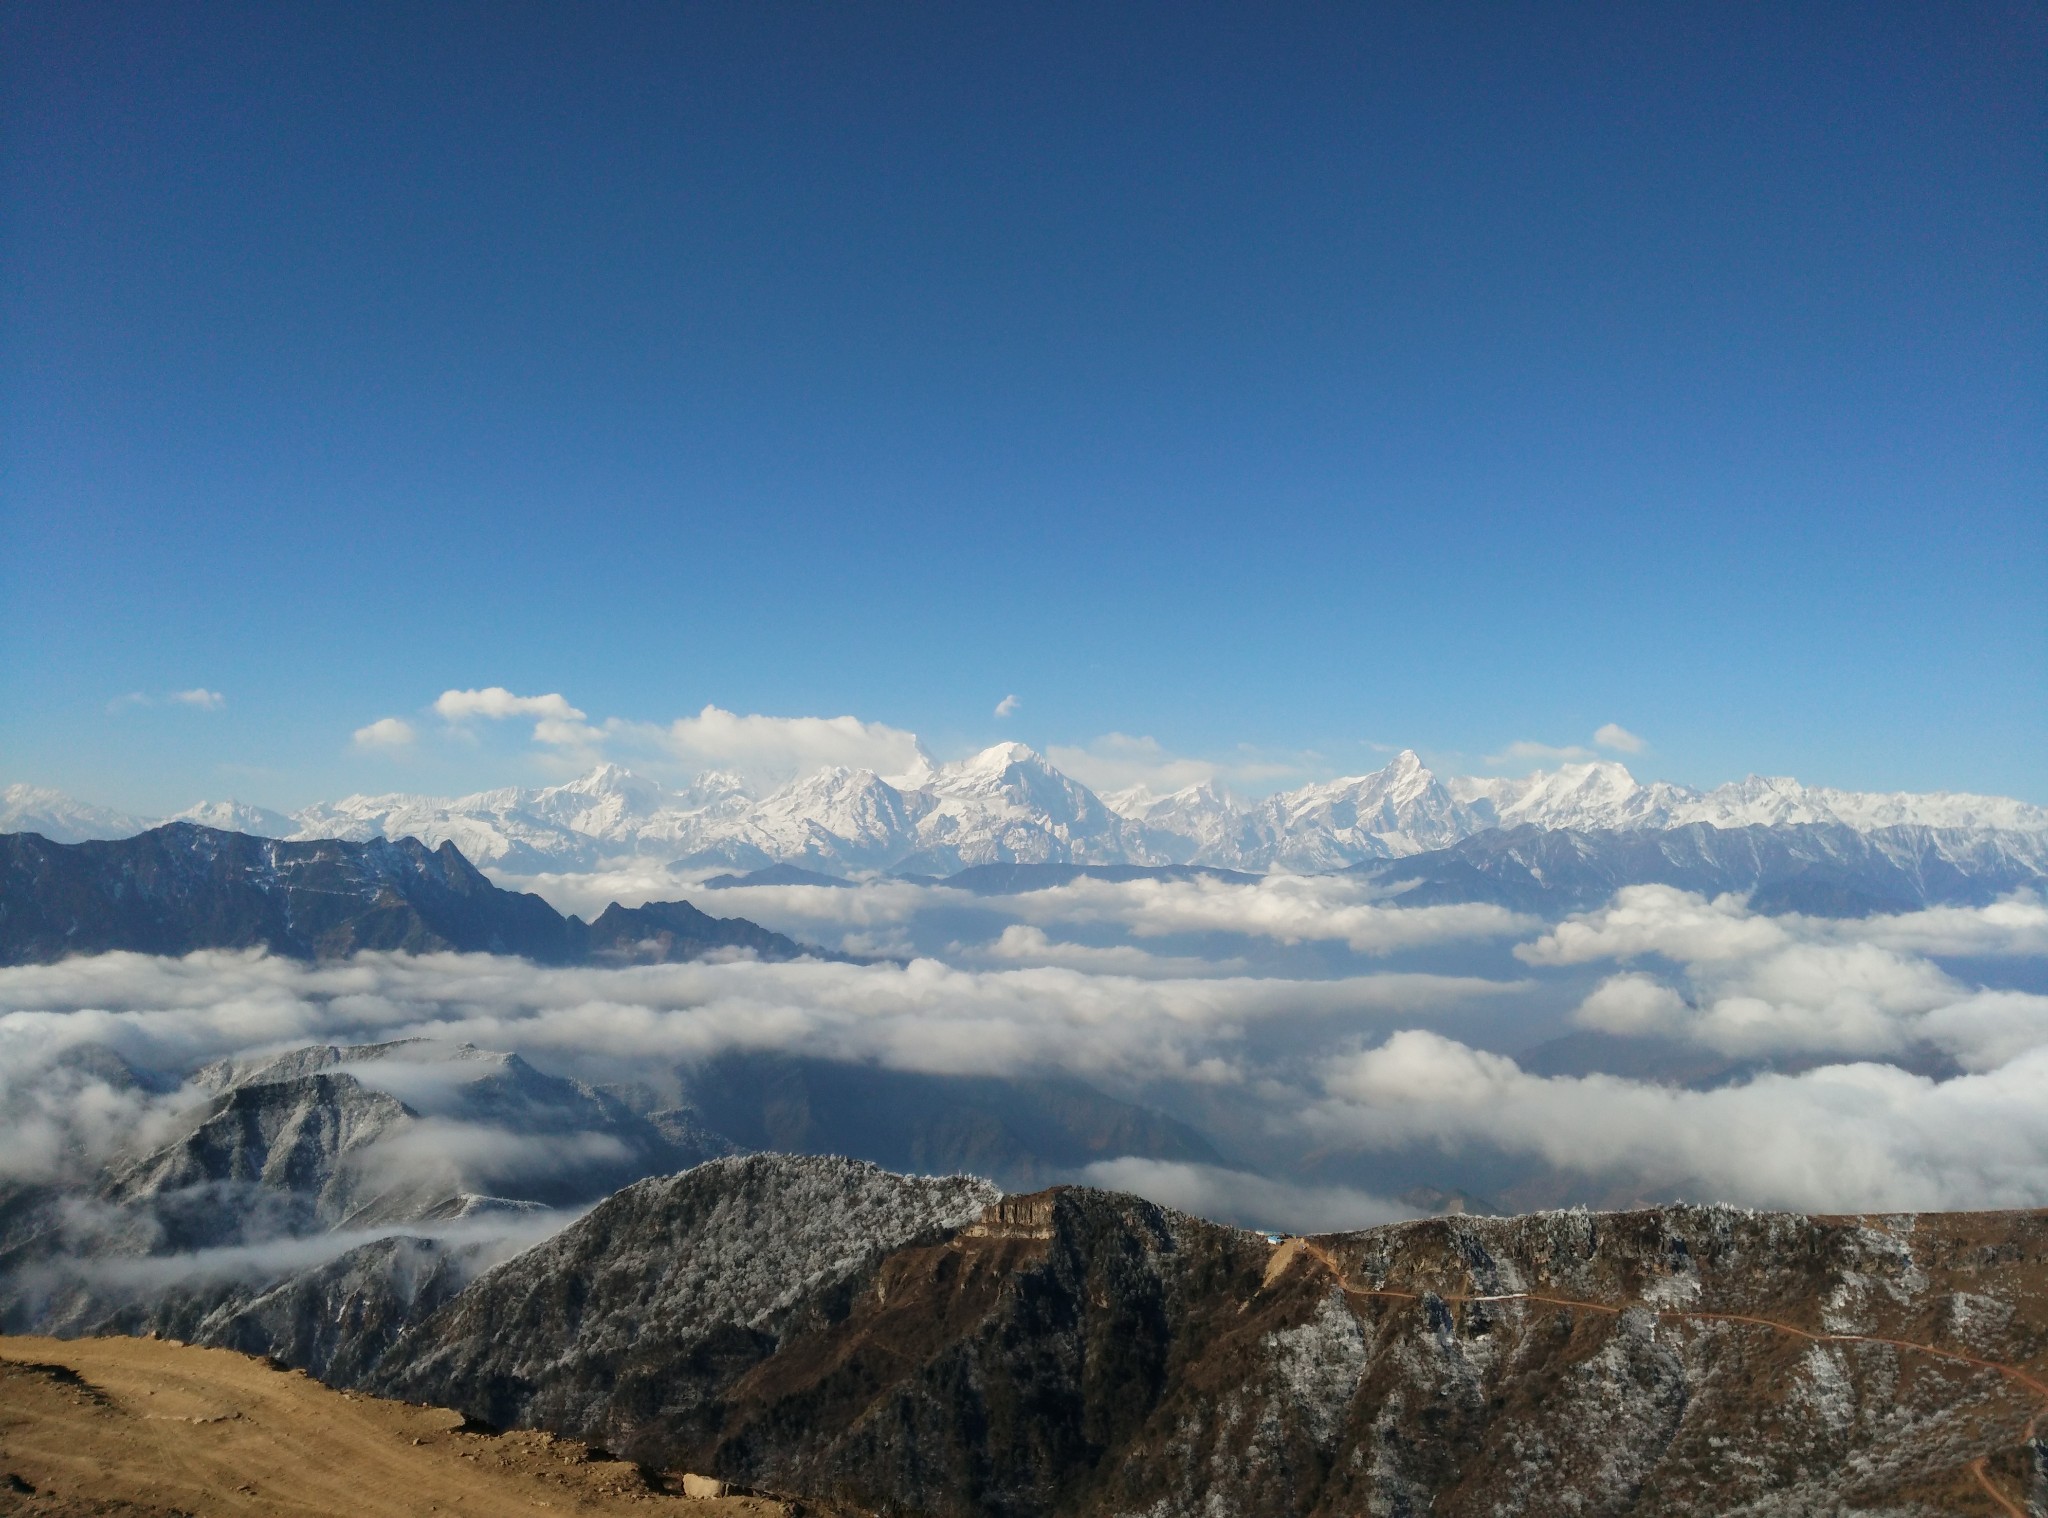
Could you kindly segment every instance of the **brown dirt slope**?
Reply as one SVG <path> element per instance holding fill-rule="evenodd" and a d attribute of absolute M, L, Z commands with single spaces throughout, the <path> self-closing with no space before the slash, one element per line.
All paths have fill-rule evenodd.
<path fill-rule="evenodd" d="M 466 1433 L 461 1416 L 441 1409 L 338 1392 L 254 1357 L 151 1340 L 0 1337 L 0 1514 L 210 1518 L 214 1515 L 274 1514 L 305 1518 L 364 1518 L 435 1513 L 493 1515 L 638 1513 L 717 1518 L 790 1513 L 792 1506 L 757 1498 L 692 1499 L 678 1495 L 681 1482 L 541 1433 Z"/>

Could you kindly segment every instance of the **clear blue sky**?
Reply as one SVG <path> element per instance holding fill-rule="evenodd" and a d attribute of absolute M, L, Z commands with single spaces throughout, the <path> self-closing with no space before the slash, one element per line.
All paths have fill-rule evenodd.
<path fill-rule="evenodd" d="M 1391 741 L 1473 769 L 1516 739 L 1568 745 L 1615 721 L 1650 740 L 1636 771 L 1705 784 L 1755 770 L 1862 788 L 1968 788 L 2048 801 L 2048 17 L 2041 4 L 1780 6 L 216 4 L 21 4 L 0 9 L 4 107 L 0 321 L 0 773 L 143 809 L 228 793 L 286 805 L 349 789 L 527 779 L 530 760 L 501 746 L 403 771 L 348 736 L 459 685 L 561 693 L 591 715 L 663 720 L 706 704 L 783 715 L 848 713 L 917 730 L 942 754 L 1005 736 L 1058 745 L 1122 730 L 1182 753 L 1311 749 L 1355 772 Z M 194 686 L 222 693 L 217 711 L 159 699 Z"/>

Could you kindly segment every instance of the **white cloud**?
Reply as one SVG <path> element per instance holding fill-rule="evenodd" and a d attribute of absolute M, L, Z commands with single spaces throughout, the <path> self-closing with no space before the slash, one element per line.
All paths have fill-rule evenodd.
<path fill-rule="evenodd" d="M 1240 972 L 1248 966 L 1243 959 L 1222 960 L 1159 956 L 1132 945 L 1093 946 L 1051 939 L 1041 927 L 1013 922 L 990 944 L 978 951 L 982 957 L 1008 963 L 1060 965 L 1093 972 L 1145 976 L 1184 976 L 1219 975 Z"/>
<path fill-rule="evenodd" d="M 1572 1014 L 1572 1021 L 1583 1028 L 1625 1035 L 1669 1034 L 1679 1032 L 1688 1007 L 1676 991 L 1645 974 L 1631 972 L 1613 976 L 1602 982 Z"/>
<path fill-rule="evenodd" d="M 1588 762 L 1598 758 L 1597 749 L 1629 754 L 1640 754 L 1648 748 L 1645 740 L 1616 723 L 1605 723 L 1592 734 L 1592 748 L 1579 744 L 1551 745 L 1529 740 L 1518 740 L 1509 744 L 1499 753 L 1487 756 L 1484 761 L 1488 766 L 1499 767 Z"/>
<path fill-rule="evenodd" d="M 1529 740 L 1517 740 L 1507 745 L 1500 753 L 1487 756 L 1484 761 L 1488 766 L 1499 767 L 1527 764 L 1578 762 L 1589 761 L 1597 757 L 1594 751 L 1579 745 L 1553 746 Z"/>
<path fill-rule="evenodd" d="M 1814 921 L 1808 924 L 1813 931 L 1829 931 L 1908 952 L 1961 956 L 2048 956 L 2048 902 L 2033 894 L 2019 893 L 1982 907 L 1941 906 L 1915 912 L 1839 922 Z"/>
<path fill-rule="evenodd" d="M 631 1151 L 614 1135 L 592 1132 L 521 1132 L 486 1123 L 427 1115 L 382 1138 L 354 1163 L 363 1178 L 379 1188 L 424 1183 L 446 1194 L 555 1177 L 629 1160 Z"/>
<path fill-rule="evenodd" d="M 1048 745 L 1047 758 L 1059 769 L 1096 791 L 1117 791 L 1141 785 L 1158 795 L 1217 780 L 1220 767 L 1209 761 L 1170 755 L 1155 738 L 1110 732 L 1083 746 Z"/>
<path fill-rule="evenodd" d="M 859 952 L 905 953 L 900 930 L 927 916 L 939 921 L 966 910 L 1003 920 L 996 943 L 979 953 L 996 959 L 1067 964 L 1156 975 L 1161 964 L 1195 965 L 1194 959 L 1163 960 L 1136 946 L 1098 948 L 1050 940 L 1043 929 L 1063 924 L 1118 928 L 1143 941 L 1183 933 L 1235 934 L 1287 943 L 1341 942 L 1366 955 L 1503 937 L 1528 931 L 1539 921 L 1486 903 L 1404 907 L 1375 900 L 1370 884 L 1345 876 L 1268 876 L 1247 885 L 1207 879 L 1110 881 L 1084 878 L 1057 887 L 998 897 L 974 897 L 949 887 L 878 878 L 853 888 L 803 885 L 735 887 L 694 898 L 711 911 L 741 915 L 802 939 Z M 539 893 L 559 910 L 591 918 L 613 899 L 630 906 L 694 890 L 694 879 L 652 863 L 590 874 L 492 874 L 501 886 Z M 1236 959 L 1203 958 L 1210 973 L 1232 974 Z M 959 938 L 955 925 L 932 948 Z"/>
<path fill-rule="evenodd" d="M 1089 1165 L 1080 1176 L 1085 1185 L 1126 1192 L 1196 1215 L 1248 1227 L 1275 1228 L 1292 1233 L 1324 1233 L 1357 1229 L 1414 1217 L 1417 1209 L 1352 1188 L 1296 1185 L 1255 1174 L 1213 1166 L 1126 1156 Z"/>
<path fill-rule="evenodd" d="M 432 1226 L 415 1221 L 380 1228 L 351 1229 L 176 1253 L 143 1256 L 117 1254 L 25 1266 L 15 1280 L 21 1284 L 84 1280 L 104 1289 L 156 1292 L 176 1284 L 207 1280 L 273 1281 L 284 1273 L 316 1267 L 372 1241 L 398 1235 L 435 1238 L 448 1247 L 441 1258 L 468 1278 L 545 1240 L 575 1220 L 577 1211 L 546 1209 L 532 1212 L 499 1213 Z"/>
<path fill-rule="evenodd" d="M 708 704 L 694 716 L 680 718 L 662 728 L 608 724 L 610 731 L 631 731 L 652 739 L 674 758 L 692 766 L 736 770 L 751 779 L 782 782 L 830 766 L 871 770 L 886 776 L 920 773 L 930 761 L 915 734 L 877 722 L 864 722 L 852 716 L 789 718 L 739 714 Z"/>
<path fill-rule="evenodd" d="M 1572 917 L 1514 953 L 1533 965 L 1565 965 L 1658 956 L 1672 963 L 1689 990 L 1683 995 L 1644 971 L 1606 980 L 1574 1013 L 1574 1022 L 1608 1032 L 1680 1035 L 1728 1054 L 1899 1055 L 1917 1043 L 1942 1049 L 1966 1069 L 1990 1069 L 2048 1034 L 2048 998 L 2030 993 L 1974 991 L 1913 950 L 2017 954 L 2038 953 L 2048 935 L 2048 907 L 2026 895 L 1979 908 L 1943 908 L 1864 921 L 1759 916 L 1733 895 L 1712 900 L 1664 886 L 1624 888 L 1606 908 Z"/>
<path fill-rule="evenodd" d="M 531 716 L 536 719 L 532 736 L 535 743 L 561 751 L 564 761 L 579 763 L 591 763 L 607 736 L 606 730 L 587 724 L 584 713 L 558 692 L 526 697 L 496 686 L 481 689 L 444 691 L 434 703 L 434 711 L 455 728 L 476 717 L 492 720 Z"/>
<path fill-rule="evenodd" d="M 1735 1055 L 1823 1057 L 1831 1064 L 1698 1092 L 1606 1075 L 1539 1077 L 1461 1031 L 1518 1018 L 1530 983 L 1411 973 L 1305 981 L 1247 974 L 1242 964 L 1147 955 L 1141 943 L 1162 933 L 1225 931 L 1293 940 L 1344 940 L 1365 952 L 1493 934 L 1516 920 L 1374 902 L 1346 878 L 1279 877 L 1259 883 L 1090 881 L 993 900 L 906 882 L 721 891 L 716 905 L 818 937 L 886 939 L 928 913 L 956 938 L 976 915 L 995 920 L 967 965 L 692 964 L 624 969 L 548 968 L 488 956 L 375 954 L 317 966 L 222 950 L 173 960 L 118 954 L 0 971 L 0 1172 L 29 1176 L 83 1163 L 165 1109 L 88 1074 L 53 1075 L 63 1049 L 96 1041 L 151 1069 L 185 1069 L 210 1057 L 271 1047 L 420 1035 L 524 1052 L 546 1066 L 605 1079 L 668 1069 L 728 1049 L 770 1049 L 947 1075 L 1067 1072 L 1144 1101 L 1171 1087 L 1201 1087 L 1282 1150 L 1415 1148 L 1514 1156 L 1598 1178 L 1597 1186 L 1806 1208 L 2043 1205 L 2048 1187 L 2048 996 L 1966 985 L 1906 945 L 1959 943 L 2027 953 L 2044 911 L 2035 899 L 1850 923 L 1755 916 L 1737 901 L 1638 887 L 1523 944 L 1523 959 L 1549 967 L 1643 958 L 1606 976 L 1571 1016 L 1575 1024 L 1619 1034 L 1681 1037 Z M 1370 1195 L 1252 1181 L 1231 1170 L 1118 1160 L 1088 1178 L 1246 1222 L 1327 1227 L 1345 1206 L 1378 1206 Z M 611 895 L 673 896 L 674 874 L 582 881 L 589 916 Z M 1873 1060 L 1945 1051 L 1965 1073 L 1938 1080 Z M 1139 943 L 1063 942 L 1059 923 L 1119 925 Z"/>
<path fill-rule="evenodd" d="M 451 736 L 468 733 L 471 721 L 533 718 L 532 741 L 551 752 L 546 762 L 554 767 L 591 764 L 608 752 L 622 751 L 659 772 L 674 764 L 690 775 L 709 769 L 734 771 L 754 785 L 772 786 L 833 766 L 871 769 L 885 776 L 921 779 L 932 763 L 914 733 L 850 716 L 788 718 L 740 714 L 712 705 L 666 724 L 611 717 L 595 722 L 560 693 L 521 695 L 501 686 L 445 690 L 431 708 L 448 723 Z"/>
<path fill-rule="evenodd" d="M 202 687 L 156 694 L 139 691 L 128 692 L 111 700 L 107 705 L 108 713 L 116 713 L 132 707 L 154 707 L 166 705 L 180 705 L 200 710 L 212 711 L 223 709 L 226 703 L 223 693 Z"/>
<path fill-rule="evenodd" d="M 1292 779 L 1302 779 L 1320 766 L 1320 757 L 1312 754 L 1273 754 L 1243 745 L 1228 758 L 1216 760 L 1171 754 L 1153 737 L 1111 732 L 1077 746 L 1049 745 L 1045 754 L 1056 767 L 1097 792 L 1114 792 L 1140 786 L 1159 796 L 1200 784 L 1221 783 L 1254 793 Z"/>
<path fill-rule="evenodd" d="M 1590 1173 L 1625 1174 L 1649 1196 L 1674 1192 L 1805 1211 L 2037 1206 L 2048 1201 L 2048 1105 L 2038 1098 L 2048 1079 L 2048 1049 L 2038 1045 L 1996 1069 L 1939 1082 L 1882 1064 L 1837 1065 L 1705 1091 L 1666 1087 L 1611 1076 L 1537 1077 L 1508 1060 L 1424 1030 L 1407 1030 L 1371 1050 L 1328 1065 L 1325 1098 L 1305 1113 L 1305 1123 L 1321 1139 L 1391 1147 L 1431 1141 L 1450 1151 L 1486 1146 L 1537 1156 L 1553 1165 Z"/>
<path fill-rule="evenodd" d="M 1281 942 L 1342 941 L 1359 953 L 1382 954 L 1426 945 L 1509 936 L 1537 926 L 1539 921 L 1487 903 L 1402 907 L 1375 902 L 1370 884 L 1343 876 L 1270 875 L 1245 884 L 1213 879 L 1105 881 L 1084 878 L 1056 888 L 1019 895 L 1004 904 L 1017 915 L 1041 921 L 1114 922 L 1140 937 L 1219 932 L 1269 938 Z"/>
<path fill-rule="evenodd" d="M 1682 963 L 1745 958 L 1774 950 L 1791 941 L 1787 929 L 1776 919 L 1751 914 L 1740 896 L 1725 895 L 1711 902 L 1696 894 L 1660 884 L 1623 887 L 1606 907 L 1570 918 L 1533 942 L 1516 948 L 1516 956 L 1534 965 L 1565 965 L 1657 954 Z"/>
<path fill-rule="evenodd" d="M 444 691 L 434 703 L 434 711 L 449 722 L 461 722 L 477 716 L 495 720 L 518 716 L 529 716 L 560 721 L 581 721 L 586 713 L 574 707 L 560 694 L 552 693 L 536 696 L 519 696 L 501 686 L 480 689 Z"/>
<path fill-rule="evenodd" d="M 388 750 L 405 748 L 413 743 L 416 735 L 412 724 L 399 717 L 384 717 L 353 731 L 352 743 L 359 748 Z"/>
<path fill-rule="evenodd" d="M 313 1042 L 362 1042 L 416 1035 L 526 1053 L 556 1065 L 584 1061 L 637 1068 L 697 1060 L 731 1048 L 774 1049 L 929 1073 L 1007 1075 L 1061 1070 L 1103 1082 L 1237 1082 L 1248 1029 L 1280 1019 L 1337 1019 L 1343 1028 L 1496 998 L 1515 987 L 1485 980 L 1405 974 L 1308 981 L 1248 977 L 1171 979 L 1092 974 L 1051 966 L 970 972 L 922 959 L 903 965 L 697 963 L 617 969 L 537 967 L 523 960 L 476 955 L 362 954 L 348 961 L 309 965 L 253 952 L 207 951 L 177 959 L 120 953 L 0 970 L 0 1073 L 34 1072 L 68 1046 L 100 1042 L 148 1069 L 185 1069 L 225 1054 Z"/>
<path fill-rule="evenodd" d="M 114 1085 L 89 1067 L 68 1066 L 59 1059 L 67 1046 L 59 1042 L 33 1055 L 19 1042 L 0 1039 L 8 1057 L 0 1066 L 0 1180 L 38 1181 L 83 1175 L 127 1145 L 151 1146 L 164 1140 L 191 1099 L 165 1102 L 136 1087 Z"/>
<path fill-rule="evenodd" d="M 1019 698 L 1013 693 L 1007 695 L 995 706 L 993 714 L 998 719 L 1010 717 L 1020 707 Z"/>

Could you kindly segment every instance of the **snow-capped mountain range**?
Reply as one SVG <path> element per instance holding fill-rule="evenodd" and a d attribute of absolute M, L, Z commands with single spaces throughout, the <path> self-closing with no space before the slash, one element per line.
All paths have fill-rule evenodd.
<path fill-rule="evenodd" d="M 414 836 L 431 845 L 452 840 L 473 862 L 509 874 L 587 870 L 628 858 L 656 858 L 692 866 L 741 869 L 786 862 L 841 875 L 884 870 L 941 875 L 985 863 L 1206 864 L 1246 870 L 1325 871 L 1442 848 L 1489 829 L 1527 825 L 1550 829 L 1668 829 L 1702 822 L 1716 827 L 1830 825 L 1866 832 L 1900 826 L 2027 835 L 2027 852 L 2048 851 L 2048 808 L 2003 798 L 1959 794 L 1855 793 L 1754 776 L 1704 792 L 1666 782 L 1639 783 L 1619 762 L 1572 764 L 1520 778 L 1439 777 L 1408 750 L 1372 774 L 1321 782 L 1247 803 L 1207 783 L 1160 796 L 1139 788 L 1100 797 L 1023 744 L 1009 743 L 962 760 L 887 779 L 871 771 L 826 768 L 759 796 L 734 775 L 711 771 L 679 791 L 609 763 L 560 786 L 494 789 L 455 799 L 398 794 L 351 796 L 285 814 L 236 802 L 204 802 L 170 818 L 273 837 L 363 839 Z M 15 784 L 0 793 L 0 831 L 34 831 L 59 842 L 132 835 L 155 822 L 78 802 L 59 792 Z"/>

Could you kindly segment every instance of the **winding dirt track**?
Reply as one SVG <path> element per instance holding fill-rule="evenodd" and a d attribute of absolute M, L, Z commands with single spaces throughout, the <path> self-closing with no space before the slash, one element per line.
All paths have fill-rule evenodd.
<path fill-rule="evenodd" d="M 1997 1373 L 2027 1390 L 2043 1404 L 2028 1421 L 2018 1444 L 2032 1442 L 2044 1412 L 2048 1412 L 2048 1383 L 2020 1367 L 1924 1343 L 1879 1335 L 1817 1331 L 1784 1321 L 1754 1315 L 1706 1310 L 1657 1308 L 1641 1302 L 1616 1304 L 1533 1292 L 1521 1292 L 1485 1295 L 1448 1292 L 1428 1292 L 1360 1286 L 1352 1282 L 1333 1253 L 1310 1238 L 1288 1238 L 1276 1251 L 1265 1275 L 1269 1282 L 1285 1271 L 1294 1258 L 1305 1254 L 1326 1269 L 1347 1296 L 1418 1302 L 1428 1295 L 1448 1304 L 1524 1302 L 1618 1316 L 1633 1309 L 1649 1313 L 1661 1320 L 1714 1321 L 1753 1325 L 1812 1342 L 1882 1345 Z M 1985 1457 L 1977 1457 L 1967 1467 L 1986 1493 L 2014 1518 L 2027 1518 L 2026 1510 L 2000 1491 L 1989 1475 Z"/>

